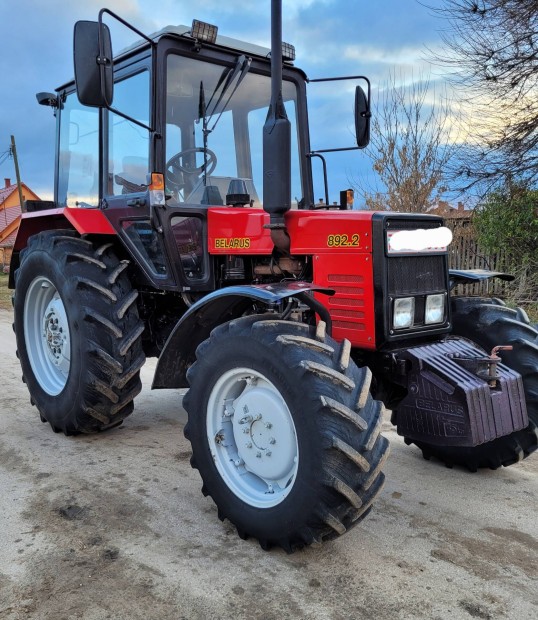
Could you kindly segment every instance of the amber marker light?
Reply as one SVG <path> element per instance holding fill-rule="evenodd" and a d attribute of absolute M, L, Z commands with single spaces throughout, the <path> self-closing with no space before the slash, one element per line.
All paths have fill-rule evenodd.
<path fill-rule="evenodd" d="M 159 173 L 151 173 L 151 182 L 149 186 L 150 204 L 152 206 L 164 206 L 166 197 L 165 194 L 164 176 Z"/>
<path fill-rule="evenodd" d="M 150 191 L 156 190 L 160 190 L 164 191 L 164 177 L 162 174 L 158 173 L 152 173 L 151 176 L 151 183 L 149 187 Z"/>

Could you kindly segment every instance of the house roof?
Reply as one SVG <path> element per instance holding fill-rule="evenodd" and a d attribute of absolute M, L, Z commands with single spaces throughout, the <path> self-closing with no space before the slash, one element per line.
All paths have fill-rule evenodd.
<path fill-rule="evenodd" d="M 18 231 L 18 229 L 16 229 L 9 235 L 3 240 L 0 243 L 0 247 L 5 248 L 9 248 L 14 246 L 15 239 Z"/>
<path fill-rule="evenodd" d="M 3 230 L 4 230 L 16 219 L 21 216 L 21 209 L 20 205 L 16 205 L 9 208 L 0 208 L 0 237 Z"/>
<path fill-rule="evenodd" d="M 18 184 L 14 183 L 8 186 L 0 188 L 0 205 L 7 200 L 7 198 L 17 190 L 17 185 Z M 23 191 L 23 194 L 25 189 L 27 194 L 31 194 L 31 198 L 34 199 L 34 197 L 39 200 L 40 198 L 23 182 L 21 184 Z M 0 224 L 1 227 L 1 221 Z"/>
<path fill-rule="evenodd" d="M 17 184 L 13 184 L 9 186 L 1 189 L 0 190 L 0 204 L 4 202 L 17 188 Z"/>
<path fill-rule="evenodd" d="M 21 216 L 21 209 L 19 205 L 13 206 L 14 207 L 0 209 L 0 247 L 13 247 L 16 235 L 19 227 Z"/>

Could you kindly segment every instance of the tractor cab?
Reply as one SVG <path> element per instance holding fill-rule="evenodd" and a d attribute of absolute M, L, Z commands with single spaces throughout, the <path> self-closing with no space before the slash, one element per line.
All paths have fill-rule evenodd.
<path fill-rule="evenodd" d="M 182 26 L 166 28 L 151 36 L 151 44 L 144 40 L 119 55 L 115 61 L 112 82 L 114 107 L 89 107 L 79 101 L 74 82 L 60 88 L 58 98 L 62 100 L 59 112 L 60 137 L 58 179 L 56 200 L 59 206 L 82 207 L 97 207 L 117 201 L 119 196 L 139 194 L 147 191 L 147 174 L 157 171 L 165 175 L 166 199 L 169 205 L 244 205 L 261 207 L 263 194 L 262 133 L 271 97 L 269 50 L 224 38 L 225 46 L 218 37 L 213 43 L 200 43 L 192 29 Z M 293 206 L 304 202 L 310 176 L 306 167 L 307 138 L 297 122 L 298 110 L 305 108 L 305 75 L 286 62 L 283 86 L 283 100 L 291 126 L 291 165 Z M 99 152 L 99 135 L 104 145 L 102 157 Z"/>

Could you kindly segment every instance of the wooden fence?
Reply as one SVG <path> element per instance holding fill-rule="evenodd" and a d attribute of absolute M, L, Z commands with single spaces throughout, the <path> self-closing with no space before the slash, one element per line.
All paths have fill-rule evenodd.
<path fill-rule="evenodd" d="M 449 268 L 458 269 L 482 269 L 510 273 L 511 269 L 507 267 L 503 253 L 489 254 L 481 250 L 476 239 L 474 230 L 470 218 L 446 218 L 445 223 L 453 232 L 454 238 L 449 248 Z M 494 296 L 498 296 L 502 298 L 513 297 L 517 294 L 518 282 L 511 283 L 495 278 L 481 283 L 470 286 L 458 286 L 455 290 L 456 294 L 464 294 Z"/>

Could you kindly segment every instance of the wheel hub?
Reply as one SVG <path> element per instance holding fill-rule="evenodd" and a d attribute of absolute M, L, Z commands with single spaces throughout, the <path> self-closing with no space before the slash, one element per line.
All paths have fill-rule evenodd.
<path fill-rule="evenodd" d="M 46 343 L 47 352 L 51 360 L 56 366 L 60 365 L 65 357 L 65 349 L 69 347 L 68 336 L 69 332 L 67 322 L 67 317 L 65 313 L 65 309 L 59 297 L 56 295 L 47 306 L 43 320 L 43 337 Z"/>
<path fill-rule="evenodd" d="M 293 486 L 298 466 L 299 450 L 293 418 L 284 398 L 275 385 L 260 373 L 248 368 L 235 368 L 224 373 L 218 380 L 211 391 L 207 407 L 207 437 L 215 465 L 224 482 L 235 495 L 252 506 L 264 508 L 277 505 L 284 500 Z"/>
<path fill-rule="evenodd" d="M 24 329 L 26 349 L 33 373 L 40 386 L 47 394 L 55 396 L 63 390 L 67 382 L 70 369 L 71 346 L 69 325 L 66 310 L 59 293 L 53 283 L 48 279 L 42 276 L 37 276 L 30 284 L 27 291 L 24 304 Z"/>
<path fill-rule="evenodd" d="M 234 408 L 236 413 L 233 417 L 233 430 L 239 456 L 243 459 L 246 466 L 251 472 L 266 479 L 279 480 L 293 467 L 293 460 L 296 454 L 294 429 L 290 425 L 291 420 L 285 403 L 276 394 L 265 387 L 253 386 L 234 401 Z"/>

